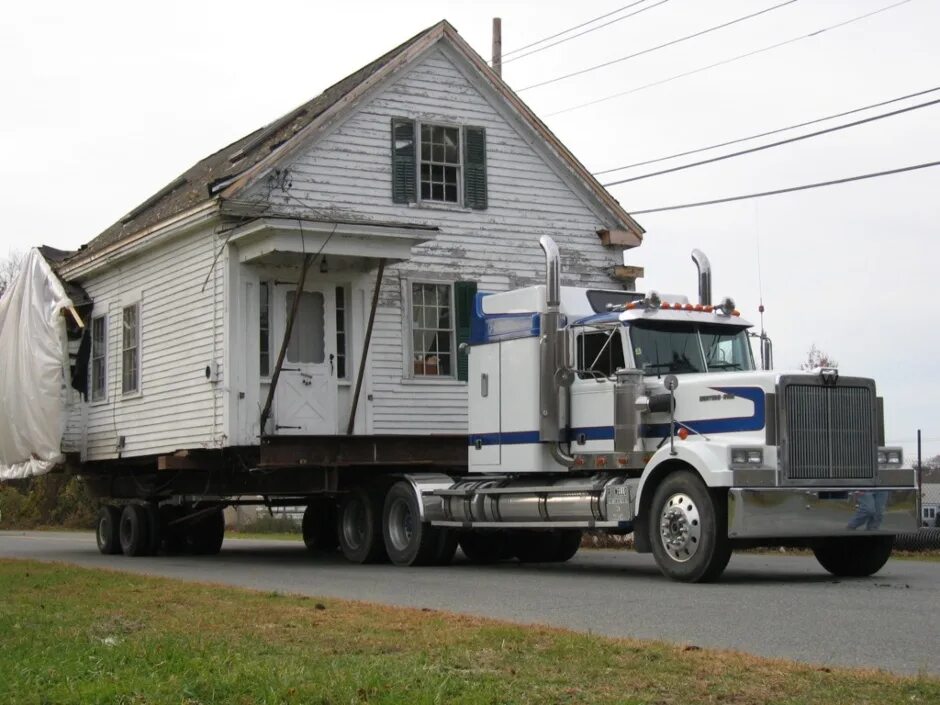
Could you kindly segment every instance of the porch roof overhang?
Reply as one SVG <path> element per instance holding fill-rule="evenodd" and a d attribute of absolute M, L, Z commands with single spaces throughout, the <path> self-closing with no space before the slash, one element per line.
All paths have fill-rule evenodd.
<path fill-rule="evenodd" d="M 313 254 L 321 251 L 323 255 L 377 259 L 382 258 L 392 262 L 410 259 L 412 247 L 434 239 L 439 228 L 419 225 L 315 221 L 292 218 L 269 217 L 256 219 L 232 231 L 229 242 L 237 244 L 239 261 L 243 263 L 254 262 L 274 253 Z"/>

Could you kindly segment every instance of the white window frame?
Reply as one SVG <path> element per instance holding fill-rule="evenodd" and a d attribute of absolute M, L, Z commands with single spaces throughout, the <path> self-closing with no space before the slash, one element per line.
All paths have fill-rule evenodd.
<path fill-rule="evenodd" d="M 416 163 L 416 202 L 423 206 L 464 209 L 464 190 L 463 186 L 465 162 L 464 147 L 464 126 L 459 124 L 451 123 L 444 121 L 430 120 L 424 121 L 416 119 L 416 147 L 415 151 Z M 421 175 L 423 132 L 423 126 L 456 129 L 458 133 L 458 148 L 459 166 L 457 174 L 457 201 L 426 199 L 422 198 L 422 180 Z"/>
<path fill-rule="evenodd" d="M 273 282 L 266 280 L 260 280 L 259 284 L 257 298 L 258 304 L 258 316 L 257 320 L 258 330 L 258 352 L 257 361 L 260 379 L 264 382 L 269 382 L 273 369 L 276 356 L 272 355 L 273 331 L 272 325 L 273 321 L 274 301 L 275 288 Z M 268 366 L 267 371 L 261 370 L 261 343 L 262 339 L 261 316 L 262 312 L 261 303 L 261 292 L 266 289 L 267 291 L 267 331 L 266 329 L 268 348 Z"/>
<path fill-rule="evenodd" d="M 141 314 L 142 310 L 141 301 L 137 300 L 122 305 L 120 311 L 120 346 L 121 392 L 122 398 L 131 398 L 141 395 L 142 391 L 142 321 Z M 124 354 L 131 347 L 125 347 L 124 336 L 124 315 L 126 310 L 132 308 L 136 309 L 136 326 L 135 335 L 136 339 L 134 348 L 136 352 L 135 388 L 131 389 L 124 389 L 124 375 L 125 371 Z"/>
<path fill-rule="evenodd" d="M 89 390 L 88 398 L 92 404 L 108 403 L 109 393 L 109 363 L 108 358 L 109 346 L 108 342 L 109 328 L 108 314 L 103 314 L 92 317 L 90 330 L 91 342 L 89 358 Z M 97 359 L 101 359 L 103 363 L 102 379 L 103 385 L 102 396 L 96 396 L 95 373 L 95 349 L 94 332 L 95 324 L 101 320 L 104 329 L 103 334 L 103 352 Z"/>
<path fill-rule="evenodd" d="M 402 278 L 402 300 L 404 304 L 402 312 L 403 347 L 403 380 L 424 384 L 466 384 L 457 380 L 456 320 L 455 299 L 455 286 L 456 280 L 430 277 Z M 449 303 L 451 314 L 451 373 L 447 375 L 430 375 L 414 374 L 414 350 L 413 305 L 412 288 L 414 284 L 445 285 L 449 287 Z"/>

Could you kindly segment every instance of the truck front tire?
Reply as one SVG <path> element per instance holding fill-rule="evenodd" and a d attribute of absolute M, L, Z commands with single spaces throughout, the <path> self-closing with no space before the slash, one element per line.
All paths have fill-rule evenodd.
<path fill-rule="evenodd" d="M 341 551 L 350 562 L 362 564 L 381 562 L 387 558 L 383 537 L 382 523 L 383 507 L 380 495 L 359 487 L 351 490 L 342 497 L 337 516 L 337 532 Z"/>
<path fill-rule="evenodd" d="M 224 540 L 225 524 L 224 517 L 221 507 L 216 511 L 210 512 L 184 524 L 185 530 L 184 538 L 186 551 L 194 555 L 217 555 L 220 551 Z"/>
<path fill-rule="evenodd" d="M 840 577 L 866 577 L 874 574 L 882 568 L 890 557 L 894 542 L 894 536 L 879 536 L 836 537 L 821 539 L 813 545 L 813 551 L 820 565 L 833 575 Z"/>
<path fill-rule="evenodd" d="M 107 555 L 116 555 L 122 553 L 119 532 L 121 513 L 117 507 L 110 505 L 105 505 L 99 511 L 96 528 L 96 539 L 100 553 Z"/>
<path fill-rule="evenodd" d="M 510 543 L 510 537 L 507 531 L 503 530 L 481 531 L 468 530 L 459 534 L 459 545 L 466 558 L 471 562 L 477 564 L 490 564 L 507 560 L 513 557 L 513 549 Z"/>
<path fill-rule="evenodd" d="M 526 529 L 512 531 L 511 542 L 514 554 L 520 562 L 527 563 L 565 562 L 571 559 L 577 552 L 580 546 L 582 536 L 582 532 L 578 529 L 526 530 Z"/>
<path fill-rule="evenodd" d="M 718 496 L 711 493 L 701 479 L 692 471 L 680 470 L 669 474 L 655 490 L 649 514 L 649 533 L 652 551 L 662 574 L 682 582 L 707 582 L 716 580 L 726 568 L 732 552 L 727 533 L 727 520 L 725 504 Z"/>

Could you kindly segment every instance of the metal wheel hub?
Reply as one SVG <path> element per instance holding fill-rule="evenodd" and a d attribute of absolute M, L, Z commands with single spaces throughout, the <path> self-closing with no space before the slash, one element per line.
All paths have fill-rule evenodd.
<path fill-rule="evenodd" d="M 660 518 L 660 536 L 665 549 L 672 559 L 678 562 L 686 562 L 694 556 L 700 546 L 701 538 L 701 524 L 699 511 L 693 500 L 687 494 L 678 493 L 669 497 L 663 506 Z"/>
<path fill-rule="evenodd" d="M 397 498 L 390 508 L 388 520 L 389 524 L 388 528 L 389 536 L 394 547 L 400 551 L 404 551 L 410 546 L 415 530 L 414 515 L 406 499 Z"/>

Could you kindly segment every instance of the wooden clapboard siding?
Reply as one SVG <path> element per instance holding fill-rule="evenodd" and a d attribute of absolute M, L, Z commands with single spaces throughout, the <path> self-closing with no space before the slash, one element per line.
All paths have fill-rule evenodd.
<path fill-rule="evenodd" d="M 371 395 L 370 428 L 375 433 L 463 432 L 466 428 L 466 393 L 464 383 L 403 379 L 404 363 L 401 282 L 414 278 L 478 281 L 480 291 L 495 291 L 541 283 L 544 277 L 544 256 L 537 243 L 540 234 L 551 234 L 562 250 L 562 283 L 581 286 L 617 287 L 606 272 L 621 262 L 620 250 L 602 248 L 595 230 L 609 225 L 597 205 L 591 206 L 562 176 L 562 167 L 552 167 L 550 158 L 532 146 L 539 138 L 500 110 L 494 95 L 483 95 L 457 66 L 462 60 L 446 49 L 435 48 L 338 126 L 290 162 L 290 196 L 282 204 L 327 210 L 336 218 L 435 225 L 441 230 L 435 241 L 414 248 L 412 260 L 389 268 L 383 285 L 370 356 Z M 392 117 L 486 128 L 487 146 L 488 208 L 480 211 L 446 206 L 427 207 L 392 203 L 390 133 Z M 248 192 L 248 199 L 263 199 L 268 190 L 261 183 Z"/>
<path fill-rule="evenodd" d="M 66 436 L 70 450 L 87 449 L 87 460 L 118 458 L 117 439 L 124 436 L 123 458 L 191 448 L 215 447 L 221 444 L 223 312 L 223 274 L 217 265 L 210 275 L 217 242 L 211 230 L 205 229 L 170 241 L 99 272 L 81 282 L 95 303 L 94 317 L 105 311 L 108 319 L 107 354 L 108 401 L 76 404 L 71 407 Z M 121 394 L 122 307 L 140 301 L 141 350 L 140 395 L 125 397 Z M 220 382 L 213 384 L 206 380 L 205 367 L 214 359 L 219 365 Z"/>

